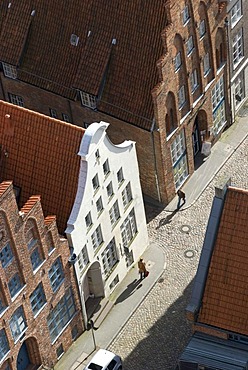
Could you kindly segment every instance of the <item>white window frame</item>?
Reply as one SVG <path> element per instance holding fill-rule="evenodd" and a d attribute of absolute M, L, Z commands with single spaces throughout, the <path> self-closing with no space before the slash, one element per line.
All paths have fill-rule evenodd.
<path fill-rule="evenodd" d="M 106 159 L 106 160 L 103 164 L 103 168 L 104 176 L 107 176 L 110 172 L 110 168 L 108 159 Z"/>
<path fill-rule="evenodd" d="M 180 50 L 176 55 L 174 59 L 175 72 L 176 70 L 177 72 L 180 68 L 182 64 L 181 54 Z"/>
<path fill-rule="evenodd" d="M 193 36 L 191 35 L 186 42 L 186 48 L 187 56 L 189 56 L 192 52 L 194 48 L 194 43 Z"/>
<path fill-rule="evenodd" d="M 241 0 L 238 0 L 234 5 L 232 8 L 230 12 L 231 24 L 231 28 L 233 28 L 239 21 L 242 17 L 243 13 L 242 12 L 242 5 Z"/>
<path fill-rule="evenodd" d="M 57 118 L 57 111 L 55 109 L 51 108 L 50 109 L 50 116 L 53 118 Z"/>
<path fill-rule="evenodd" d="M 186 25 L 189 21 L 190 20 L 189 7 L 190 6 L 186 5 L 185 6 L 182 12 L 183 24 L 184 25 Z"/>
<path fill-rule="evenodd" d="M 203 62 L 203 67 L 204 77 L 205 77 L 209 74 L 210 70 L 210 57 L 209 53 L 207 53 L 204 55 Z"/>
<path fill-rule="evenodd" d="M 22 306 L 19 306 L 12 315 L 10 320 L 9 323 L 9 324 L 14 342 L 18 342 L 16 341 L 20 338 L 27 328 L 26 320 L 23 308 Z"/>
<path fill-rule="evenodd" d="M 188 171 L 187 160 L 186 152 L 185 135 L 184 130 L 181 130 L 180 132 L 175 138 L 171 144 L 171 154 L 173 167 L 174 181 L 176 188 L 178 189 L 182 183 L 183 183 L 188 175 Z"/>
<path fill-rule="evenodd" d="M 122 200 L 124 208 L 128 205 L 129 205 L 133 198 L 132 197 L 131 183 L 129 182 L 123 190 L 122 193 Z"/>
<path fill-rule="evenodd" d="M 105 277 L 109 276 L 113 268 L 116 264 L 118 261 L 118 256 L 116 246 L 115 238 L 113 238 L 101 254 L 102 264 L 103 270 Z"/>
<path fill-rule="evenodd" d="M 198 84 L 198 73 L 196 68 L 195 68 L 190 75 L 191 91 L 193 94 L 199 85 Z"/>
<path fill-rule="evenodd" d="M 24 102 L 22 97 L 11 93 L 9 93 L 9 99 L 12 104 L 19 106 L 24 107 Z"/>
<path fill-rule="evenodd" d="M 90 228 L 91 227 L 93 223 L 92 222 L 91 212 L 87 212 L 89 213 L 85 216 L 85 223 L 87 228 Z"/>
<path fill-rule="evenodd" d="M 213 124 L 212 131 L 215 136 L 219 133 L 224 126 L 226 122 L 225 111 L 225 106 L 224 85 L 224 79 L 222 75 L 221 77 L 217 82 L 211 93 L 212 97 L 213 118 Z"/>
<path fill-rule="evenodd" d="M 72 46 L 77 46 L 79 41 L 79 37 L 75 34 L 71 34 L 70 43 Z"/>
<path fill-rule="evenodd" d="M 98 174 L 97 174 L 92 178 L 92 182 L 93 190 L 96 192 L 99 188 L 100 186 L 99 181 Z"/>
<path fill-rule="evenodd" d="M 96 109 L 97 105 L 96 96 L 90 94 L 82 91 L 80 91 L 82 105 L 88 107 L 92 109 Z"/>
<path fill-rule="evenodd" d="M 70 122 L 70 118 L 68 114 L 62 113 L 62 117 L 64 122 L 68 122 L 69 123 Z"/>
<path fill-rule="evenodd" d="M 133 208 L 128 215 L 122 224 L 121 227 L 122 244 L 124 248 L 129 246 L 133 240 L 138 231 L 137 228 L 136 218 L 135 215 L 134 208 Z"/>
<path fill-rule="evenodd" d="M 2 62 L 3 70 L 5 77 L 7 77 L 13 79 L 17 79 L 17 70 L 15 66 Z"/>
<path fill-rule="evenodd" d="M 98 214 L 101 212 L 102 212 L 103 208 L 102 196 L 101 198 L 101 196 L 97 199 L 96 204 L 96 206 Z"/>
<path fill-rule="evenodd" d="M 103 244 L 103 238 L 102 234 L 101 227 L 99 224 L 98 226 L 92 234 L 91 237 L 92 245 L 94 250 L 96 250 L 99 246 Z"/>
<path fill-rule="evenodd" d="M 117 224 L 116 223 L 120 218 L 120 213 L 118 204 L 118 200 L 117 199 L 111 208 L 110 207 L 109 213 L 111 225 Z"/>
<path fill-rule="evenodd" d="M 107 192 L 108 198 L 111 198 L 114 194 L 113 185 L 111 180 L 110 182 L 107 186 L 106 188 Z"/>
<path fill-rule="evenodd" d="M 243 38 L 243 29 L 241 28 L 238 32 L 233 38 L 232 43 L 233 62 L 233 64 L 234 70 L 240 62 L 244 57 Z"/>
<path fill-rule="evenodd" d="M 86 266 L 87 266 L 89 262 L 89 258 L 88 254 L 87 247 L 85 244 L 84 246 L 78 255 L 78 265 L 80 272 L 82 272 Z"/>
<path fill-rule="evenodd" d="M 202 39 L 206 33 L 206 24 L 205 19 L 203 19 L 200 21 L 199 28 L 199 35 L 200 39 Z"/>
<path fill-rule="evenodd" d="M 186 101 L 185 89 L 185 85 L 182 85 L 179 90 L 178 93 L 178 101 L 179 109 L 181 109 L 185 103 Z"/>
<path fill-rule="evenodd" d="M 234 97 L 235 107 L 239 106 L 242 102 L 245 96 L 245 91 L 244 80 L 243 78 L 239 76 L 235 81 Z M 236 99 L 236 96 L 240 97 L 241 100 Z"/>
<path fill-rule="evenodd" d="M 123 171 L 122 167 L 118 170 L 117 175 L 117 180 L 119 185 L 123 183 L 124 179 Z"/>

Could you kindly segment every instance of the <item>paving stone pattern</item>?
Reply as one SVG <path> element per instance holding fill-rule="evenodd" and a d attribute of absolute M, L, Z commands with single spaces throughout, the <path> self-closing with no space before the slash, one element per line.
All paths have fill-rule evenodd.
<path fill-rule="evenodd" d="M 108 349 L 120 354 L 124 360 L 124 369 L 133 370 L 161 370 L 174 370 L 176 361 L 191 335 L 191 327 L 185 317 L 185 309 L 189 300 L 193 283 L 193 279 L 197 268 L 206 228 L 214 195 L 214 187 L 227 176 L 231 176 L 233 185 L 243 188 L 248 189 L 248 139 L 246 139 L 233 154 L 193 205 L 187 209 L 174 213 L 163 211 L 156 215 L 156 210 L 152 208 L 147 209 L 149 221 L 148 227 L 149 231 L 150 243 L 157 243 L 165 253 L 166 265 L 163 274 Z"/>

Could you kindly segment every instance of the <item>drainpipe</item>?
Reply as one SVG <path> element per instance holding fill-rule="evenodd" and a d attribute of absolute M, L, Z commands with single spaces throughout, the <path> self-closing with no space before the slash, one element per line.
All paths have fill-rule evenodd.
<path fill-rule="evenodd" d="M 161 197 L 159 187 L 158 177 L 157 172 L 158 174 L 157 167 L 157 163 L 155 149 L 154 139 L 155 123 L 155 118 L 153 118 L 152 125 L 150 131 L 151 135 L 152 145 L 154 161 L 155 175 L 155 179 L 157 191 L 158 198 L 160 203 L 161 203 Z"/>
<path fill-rule="evenodd" d="M 226 29 L 227 43 L 228 64 L 228 68 L 229 78 L 228 77 L 229 83 L 229 99 L 230 103 L 229 108 L 229 112 L 231 121 L 230 125 L 234 123 L 235 119 L 235 102 L 233 101 L 231 85 L 231 61 L 230 48 L 229 39 L 230 41 L 229 25 L 229 21 L 227 17 L 226 16 L 224 23 Z"/>

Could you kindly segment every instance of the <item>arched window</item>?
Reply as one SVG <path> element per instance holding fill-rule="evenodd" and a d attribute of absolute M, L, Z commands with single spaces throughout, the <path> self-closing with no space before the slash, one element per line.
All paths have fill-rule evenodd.
<path fill-rule="evenodd" d="M 37 227 L 35 220 L 31 219 L 29 219 L 26 224 L 25 227 L 24 234 L 25 232 L 25 238 L 30 257 L 31 262 L 33 270 L 33 271 L 37 269 L 42 263 L 44 259 L 44 254 L 42 248 L 40 239 Z"/>
<path fill-rule="evenodd" d="M 176 107 L 174 94 L 171 92 L 169 92 L 167 96 L 166 103 L 167 110 L 166 119 L 166 132 L 167 136 L 171 134 L 177 127 L 177 122 Z"/>

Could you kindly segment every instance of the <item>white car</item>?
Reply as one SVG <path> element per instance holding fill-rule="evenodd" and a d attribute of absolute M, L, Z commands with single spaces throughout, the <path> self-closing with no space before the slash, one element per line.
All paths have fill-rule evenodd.
<path fill-rule="evenodd" d="M 95 355 L 93 357 L 90 362 L 85 368 L 84 370 L 122 370 L 122 362 L 121 357 L 107 350 L 103 349 L 99 349 Z"/>

